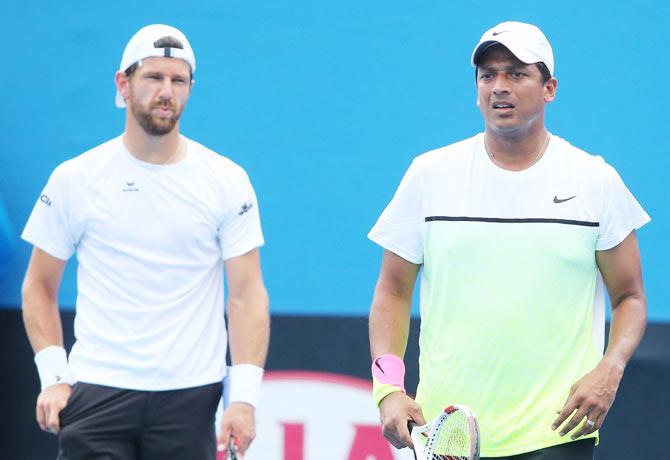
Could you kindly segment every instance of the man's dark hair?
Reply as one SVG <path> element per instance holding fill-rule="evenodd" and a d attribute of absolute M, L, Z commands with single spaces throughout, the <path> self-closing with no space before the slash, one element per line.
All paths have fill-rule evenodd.
<path fill-rule="evenodd" d="M 131 65 L 131 66 L 127 68 L 124 72 L 129 79 L 134 73 L 137 69 L 139 65 L 139 62 L 136 62 Z"/>
<path fill-rule="evenodd" d="M 543 84 L 547 83 L 552 77 L 550 72 L 547 66 L 544 62 L 537 62 L 535 65 L 541 73 L 542 76 Z"/>
<path fill-rule="evenodd" d="M 154 48 L 171 48 L 184 49 L 182 42 L 174 37 L 170 36 L 164 36 L 153 43 Z M 129 79 L 132 76 L 139 66 L 139 62 L 134 62 L 131 66 L 127 68 L 124 72 Z M 190 77 L 192 80 L 192 70 L 190 73 Z"/>

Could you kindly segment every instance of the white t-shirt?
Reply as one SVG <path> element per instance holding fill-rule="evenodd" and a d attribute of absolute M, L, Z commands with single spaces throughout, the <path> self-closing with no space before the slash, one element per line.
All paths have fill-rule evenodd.
<path fill-rule="evenodd" d="M 405 175 L 396 193 L 368 236 L 379 245 L 413 263 L 423 265 L 421 288 L 420 378 L 416 397 L 427 420 L 435 417 L 448 403 L 461 403 L 473 408 L 479 419 L 482 438 L 482 456 L 510 456 L 570 441 L 549 429 L 571 386 L 600 361 L 603 349 L 605 295 L 596 262 L 595 252 L 612 248 L 650 219 L 622 182 L 616 171 L 599 157 L 587 154 L 554 135 L 540 161 L 519 173 L 498 168 L 487 158 L 482 133 L 464 141 L 417 156 Z"/>
<path fill-rule="evenodd" d="M 257 201 L 247 174 L 240 166 L 193 141 L 182 137 L 187 146 L 186 158 L 174 165 L 154 165 L 137 160 L 117 137 L 58 166 L 53 172 L 26 225 L 21 238 L 57 258 L 66 260 L 76 253 L 78 264 L 75 327 L 76 341 L 68 358 L 75 378 L 80 381 L 136 390 L 166 390 L 192 387 L 220 381 L 224 377 L 227 340 L 224 318 L 223 261 L 243 254 L 263 244 Z"/>

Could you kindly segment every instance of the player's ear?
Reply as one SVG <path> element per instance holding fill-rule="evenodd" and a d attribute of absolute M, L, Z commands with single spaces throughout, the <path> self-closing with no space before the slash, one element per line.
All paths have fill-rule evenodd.
<path fill-rule="evenodd" d="M 547 103 L 551 102 L 555 99 L 557 88 L 557 79 L 552 76 L 544 85 L 544 101 Z"/>
<path fill-rule="evenodd" d="M 130 79 L 125 72 L 121 71 L 117 71 L 115 75 L 115 84 L 119 93 L 124 100 L 128 99 L 130 91 L 129 87 L 130 83 Z"/>

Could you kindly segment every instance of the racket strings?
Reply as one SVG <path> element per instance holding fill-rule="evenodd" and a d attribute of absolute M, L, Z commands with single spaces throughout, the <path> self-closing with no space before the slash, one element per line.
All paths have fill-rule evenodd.
<path fill-rule="evenodd" d="M 470 424 L 467 416 L 459 410 L 449 416 L 440 429 L 436 437 L 430 460 L 471 460 L 472 442 L 473 437 L 470 431 Z"/>

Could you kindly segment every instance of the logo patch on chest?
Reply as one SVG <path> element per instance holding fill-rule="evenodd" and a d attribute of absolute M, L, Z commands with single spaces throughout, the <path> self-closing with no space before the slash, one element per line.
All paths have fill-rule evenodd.
<path fill-rule="evenodd" d="M 139 188 L 136 184 L 134 180 L 126 180 L 122 189 L 123 192 L 138 192 Z"/>

